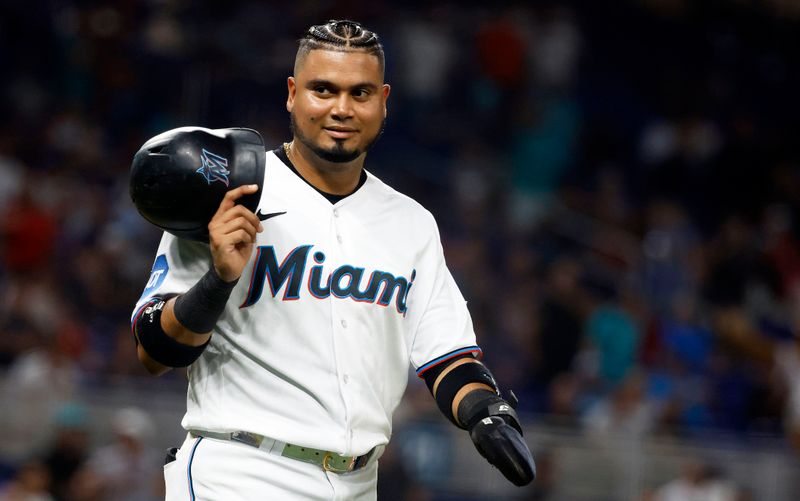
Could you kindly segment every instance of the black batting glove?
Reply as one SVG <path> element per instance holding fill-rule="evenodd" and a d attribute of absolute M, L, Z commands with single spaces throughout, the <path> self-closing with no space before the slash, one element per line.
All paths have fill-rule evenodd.
<path fill-rule="evenodd" d="M 536 469 L 532 455 L 520 432 L 514 427 L 508 424 L 501 416 L 490 416 L 478 421 L 469 431 L 472 440 L 480 454 L 491 464 L 501 471 L 506 478 L 517 486 L 525 486 L 535 479 Z"/>
<path fill-rule="evenodd" d="M 535 464 L 531 453 L 522 436 L 522 430 L 515 411 L 511 404 L 493 392 L 486 390 L 476 390 L 466 395 L 459 405 L 458 416 L 460 422 L 465 423 L 470 436 L 478 451 L 491 464 L 501 471 L 506 478 L 517 486 L 527 485 L 534 480 L 536 472 Z M 516 398 L 510 393 L 512 403 L 516 403 Z"/>

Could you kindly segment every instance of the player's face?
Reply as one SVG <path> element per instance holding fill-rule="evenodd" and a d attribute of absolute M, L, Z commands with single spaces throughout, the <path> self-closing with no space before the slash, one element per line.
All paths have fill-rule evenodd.
<path fill-rule="evenodd" d="M 292 119 L 292 131 L 295 137 L 321 158 L 328 161 L 340 163 L 354 160 L 367 151 L 379 136 L 387 113 L 386 103 L 391 87 L 383 82 L 383 74 L 377 57 L 361 51 L 347 52 L 324 50 L 312 50 L 307 55 L 293 77 L 289 77 L 287 107 Z"/>

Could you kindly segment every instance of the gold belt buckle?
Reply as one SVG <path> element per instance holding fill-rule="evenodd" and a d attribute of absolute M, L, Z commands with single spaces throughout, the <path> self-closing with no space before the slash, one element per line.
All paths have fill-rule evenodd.
<path fill-rule="evenodd" d="M 356 457 L 351 457 L 350 461 L 345 469 L 339 469 L 334 466 L 330 466 L 328 463 L 329 459 L 333 458 L 333 453 L 327 452 L 323 458 L 322 467 L 325 472 L 332 472 L 336 473 L 349 472 L 353 470 L 356 461 Z"/>
<path fill-rule="evenodd" d="M 327 452 L 324 457 L 322 463 L 323 471 L 327 472 L 329 471 L 333 471 L 331 467 L 328 465 L 328 461 L 332 456 L 331 452 Z"/>

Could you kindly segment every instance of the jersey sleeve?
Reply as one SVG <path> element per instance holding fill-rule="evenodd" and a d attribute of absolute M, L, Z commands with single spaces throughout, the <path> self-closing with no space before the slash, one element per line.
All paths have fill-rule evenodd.
<path fill-rule="evenodd" d="M 142 294 L 136 304 L 131 317 L 131 325 L 135 323 L 142 310 L 155 298 L 173 294 L 180 294 L 185 292 L 197 283 L 208 270 L 211 265 L 211 257 L 208 245 L 201 243 L 179 238 L 165 232 L 162 236 L 150 274 Z"/>
<path fill-rule="evenodd" d="M 465 300 L 446 265 L 438 229 L 430 215 L 431 236 L 422 253 L 413 287 L 409 292 L 408 315 L 412 331 L 412 341 L 410 353 L 410 361 L 419 377 L 423 377 L 426 371 L 438 365 L 465 354 L 479 357 L 483 354 L 477 344 L 472 322 Z"/>

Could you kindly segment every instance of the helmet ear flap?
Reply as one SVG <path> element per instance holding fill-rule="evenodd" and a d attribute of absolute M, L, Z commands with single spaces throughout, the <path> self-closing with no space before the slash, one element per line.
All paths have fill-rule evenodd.
<path fill-rule="evenodd" d="M 182 238 L 208 243 L 207 226 L 227 191 L 244 184 L 258 184 L 259 190 L 236 201 L 253 211 L 257 210 L 263 185 L 266 154 L 263 140 L 257 131 L 243 128 L 209 129 L 198 127 L 184 127 L 164 132 L 148 140 L 135 155 L 131 167 L 130 196 L 140 214 L 147 220 L 163 230 Z"/>

